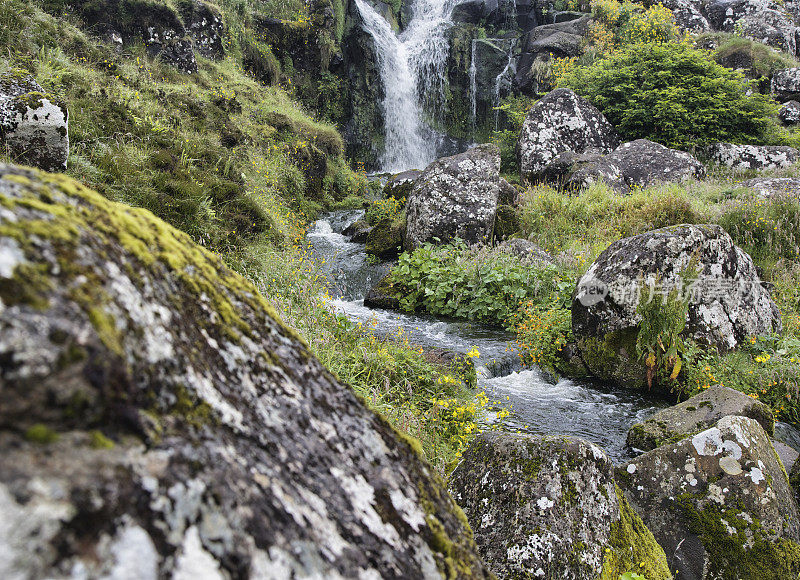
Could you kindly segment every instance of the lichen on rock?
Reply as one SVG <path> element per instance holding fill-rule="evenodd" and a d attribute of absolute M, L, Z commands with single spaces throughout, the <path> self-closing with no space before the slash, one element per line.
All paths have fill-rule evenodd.
<path fill-rule="evenodd" d="M 0 386 L 4 399 L 0 411 L 0 577 L 116 576 L 167 577 L 190 574 L 198 564 L 225 577 L 485 577 L 462 513 L 413 447 L 321 366 L 301 340 L 283 325 L 252 285 L 226 267 L 220 258 L 191 242 L 190 238 L 143 211 L 112 203 L 66 177 L 0 165 Z M 35 425 L 39 432 L 57 435 L 36 440 L 25 436 Z"/>

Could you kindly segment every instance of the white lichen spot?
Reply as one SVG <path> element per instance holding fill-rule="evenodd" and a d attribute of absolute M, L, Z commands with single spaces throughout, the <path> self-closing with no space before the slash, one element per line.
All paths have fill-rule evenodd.
<path fill-rule="evenodd" d="M 627 467 L 627 472 L 630 474 L 634 474 L 636 470 L 636 465 L 634 464 L 629 464 Z"/>
<path fill-rule="evenodd" d="M 737 460 L 730 456 L 726 456 L 719 459 L 719 466 L 726 474 L 730 475 L 735 476 L 739 475 L 743 473 L 741 466 Z"/>
<path fill-rule="evenodd" d="M 137 525 L 126 523 L 113 540 L 110 550 L 114 563 L 110 573 L 102 580 L 156 580 L 158 576 L 159 556 L 151 537 L 144 529 Z"/>
<path fill-rule="evenodd" d="M 703 456 L 713 456 L 719 454 L 723 449 L 723 443 L 720 429 L 713 427 L 694 436 L 691 441 L 698 455 Z"/>
<path fill-rule="evenodd" d="M 8 279 L 13 277 L 14 271 L 19 264 L 26 263 L 27 261 L 17 241 L 11 238 L 0 238 L 0 277 Z"/>
<path fill-rule="evenodd" d="M 415 499 L 411 498 L 397 488 L 390 492 L 389 496 L 393 506 L 402 517 L 407 524 L 417 533 L 426 522 L 425 515 L 418 505 Z"/>
<path fill-rule="evenodd" d="M 554 501 L 546 497 L 542 497 L 537 500 L 537 504 L 540 510 L 544 511 L 553 507 L 554 505 Z"/>
<path fill-rule="evenodd" d="M 746 477 L 749 477 L 753 483 L 753 484 L 757 485 L 766 479 L 764 475 L 762 470 L 754 466 L 746 475 Z"/>
<path fill-rule="evenodd" d="M 177 560 L 175 569 L 172 576 L 172 580 L 224 580 L 219 564 L 203 547 L 196 527 L 192 526 L 187 532 L 181 547 L 181 552 Z"/>

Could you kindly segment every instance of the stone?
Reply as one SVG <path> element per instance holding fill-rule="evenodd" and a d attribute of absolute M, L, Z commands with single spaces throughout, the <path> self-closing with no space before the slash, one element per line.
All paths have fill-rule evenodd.
<path fill-rule="evenodd" d="M 580 438 L 557 437 L 539 437 L 487 431 L 472 442 L 450 478 L 450 487 L 453 495 L 462 507 L 474 532 L 479 551 L 490 569 L 499 578 L 559 578 L 582 579 L 619 578 L 622 573 L 634 568 L 648 578 L 671 578 L 663 552 L 635 514 L 630 509 L 615 483 L 611 461 L 599 447 Z"/>
<path fill-rule="evenodd" d="M 756 15 L 764 11 L 780 9 L 779 5 L 771 0 L 715 0 L 708 3 L 705 7 L 705 14 L 714 31 L 719 31 L 731 33 L 735 32 L 736 24 L 745 17 L 751 15 Z"/>
<path fill-rule="evenodd" d="M 617 479 L 628 500 L 666 552 L 669 567 L 682 579 L 749 578 L 795 578 L 800 571 L 800 519 L 789 481 L 769 438 L 757 421 L 741 416 L 723 417 L 712 427 L 680 442 L 660 447 L 634 459 L 617 469 Z"/>
<path fill-rule="evenodd" d="M 525 51 L 533 54 L 546 53 L 558 58 L 572 57 L 580 55 L 582 52 L 583 37 L 575 34 L 558 31 L 545 35 L 536 35 L 537 28 L 528 35 L 528 42 L 524 45 Z M 530 39 L 539 36 L 534 40 Z"/>
<path fill-rule="evenodd" d="M 354 222 L 345 228 L 342 233 L 344 235 L 349 237 L 351 242 L 365 243 L 369 234 L 373 228 L 370 224 L 363 220 L 359 219 Z"/>
<path fill-rule="evenodd" d="M 369 232 L 366 237 L 365 248 L 366 253 L 384 260 L 390 260 L 396 258 L 401 252 L 403 245 L 403 235 L 402 222 L 397 221 L 389 217 L 380 220 Z"/>
<path fill-rule="evenodd" d="M 499 181 L 499 192 L 498 203 L 502 205 L 506 205 L 514 207 L 518 206 L 521 194 L 520 190 L 501 177 Z"/>
<path fill-rule="evenodd" d="M 667 0 L 661 3 L 673 12 L 676 24 L 681 31 L 687 32 L 693 34 L 701 34 L 712 31 L 712 27 L 704 15 L 702 9 L 702 3 L 691 0 Z"/>
<path fill-rule="evenodd" d="M 627 435 L 627 445 L 641 451 L 650 451 L 664 444 L 676 442 L 713 426 L 725 416 L 744 416 L 758 421 L 767 434 L 772 436 L 774 432 L 774 419 L 771 409 L 763 403 L 731 388 L 715 385 L 683 402 L 660 411 L 643 422 L 633 425 Z"/>
<path fill-rule="evenodd" d="M 66 105 L 52 95 L 46 93 L 31 75 L 17 69 L 0 75 L 0 147 L 4 147 L 11 158 L 19 162 L 51 171 L 62 171 L 66 169 L 69 150 L 69 113 Z"/>
<path fill-rule="evenodd" d="M 577 153 L 582 153 L 593 148 L 603 153 L 609 153 L 619 145 L 619 138 L 614 128 L 594 106 L 571 90 L 561 88 L 549 93 L 535 104 L 528 113 L 522 127 L 517 143 L 517 152 L 523 182 L 531 182 L 540 179 L 545 168 L 559 154 L 567 151 Z"/>
<path fill-rule="evenodd" d="M 399 310 L 399 299 L 393 290 L 391 279 L 391 274 L 386 274 L 376 285 L 369 289 L 364 299 L 364 305 L 370 308 L 376 308 L 390 310 Z"/>
<path fill-rule="evenodd" d="M 146 211 L 113 203 L 66 177 L 3 165 L 0 169 L 0 264 L 0 348 L 3 403 L 0 407 L 0 577 L 229 578 L 380 578 L 487 577 L 462 513 L 411 441 L 402 437 L 325 368 L 249 282 L 226 267 L 224 261 Z"/>
<path fill-rule="evenodd" d="M 476 146 L 464 153 L 436 160 L 424 170 L 415 183 L 407 203 L 406 213 L 407 219 L 404 249 L 411 250 L 426 242 L 432 242 L 437 237 L 441 244 L 459 238 L 470 244 L 491 242 L 500 187 L 499 183 L 500 153 L 496 145 L 487 144 Z"/>
<path fill-rule="evenodd" d="M 790 100 L 800 100 L 800 68 L 790 68 L 777 71 L 773 74 L 770 85 L 771 93 L 778 101 L 783 102 Z"/>
<path fill-rule="evenodd" d="M 780 441 L 774 440 L 772 442 L 776 452 L 787 473 L 791 473 L 797 461 L 800 457 L 800 453 L 792 447 Z"/>
<path fill-rule="evenodd" d="M 749 14 L 738 20 L 736 26 L 744 37 L 793 55 L 797 52 L 796 36 L 798 29 L 790 17 L 781 11 L 773 9 L 765 9 L 753 14 Z"/>
<path fill-rule="evenodd" d="M 680 290 L 688 299 L 687 322 L 681 335 L 724 352 L 734 349 L 749 337 L 781 331 L 780 312 L 761 282 L 751 257 L 735 245 L 729 235 L 718 225 L 690 225 L 684 224 L 655 230 L 617 241 L 601 253 L 577 284 L 572 305 L 572 329 L 586 365 L 595 376 L 633 388 L 642 388 L 648 385 L 644 364 L 637 358 L 636 341 L 641 317 L 637 311 L 640 300 L 649 297 L 652 288 L 654 300 L 663 300 L 670 289 Z M 691 263 L 698 275 L 689 287 L 684 286 L 683 278 Z"/>
<path fill-rule="evenodd" d="M 754 178 L 741 183 L 741 186 L 753 189 L 756 193 L 764 197 L 791 196 L 791 197 L 800 198 L 800 178 Z"/>
<path fill-rule="evenodd" d="M 543 173 L 543 179 L 555 186 L 570 191 L 580 190 L 602 181 L 618 192 L 622 193 L 628 190 L 624 177 L 622 169 L 596 150 L 588 150 L 583 153 L 565 152 L 558 155 L 548 164 Z"/>
<path fill-rule="evenodd" d="M 207 58 L 218 60 L 224 57 L 225 52 L 224 45 L 224 39 L 226 31 L 222 16 L 218 10 L 207 4 L 198 0 L 190 0 L 176 4 L 186 29 L 193 41 L 194 48 L 198 53 Z"/>
<path fill-rule="evenodd" d="M 800 102 L 792 100 L 783 104 L 780 109 L 778 115 L 780 120 L 787 125 L 795 125 L 800 123 Z"/>
<path fill-rule="evenodd" d="M 705 175 L 705 167 L 689 153 L 668 148 L 660 144 L 644 139 L 640 139 L 621 145 L 605 158 L 605 162 L 614 166 L 619 167 L 622 172 L 625 183 L 628 187 L 639 187 L 643 188 L 661 182 L 676 182 L 691 179 L 702 179 Z"/>
<path fill-rule="evenodd" d="M 724 143 L 717 143 L 708 147 L 705 152 L 708 159 L 712 162 L 736 171 L 747 171 L 751 170 L 758 171 L 778 169 L 790 166 L 800 159 L 800 153 L 797 149 L 786 146 L 761 146 Z"/>
<path fill-rule="evenodd" d="M 412 170 L 400 173 L 393 176 L 389 179 L 383 189 L 383 194 L 384 198 L 394 197 L 396 199 L 400 199 L 407 198 L 410 193 L 414 183 L 422 172 L 418 170 Z"/>
<path fill-rule="evenodd" d="M 524 263 L 539 267 L 546 266 L 550 266 L 555 264 L 553 257 L 538 245 L 531 241 L 518 238 L 513 238 L 503 242 L 497 246 L 499 250 L 514 256 Z"/>

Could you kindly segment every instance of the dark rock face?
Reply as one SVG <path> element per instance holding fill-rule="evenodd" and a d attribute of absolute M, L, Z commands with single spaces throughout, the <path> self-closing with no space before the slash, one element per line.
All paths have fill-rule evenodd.
<path fill-rule="evenodd" d="M 637 359 L 635 344 L 640 315 L 636 312 L 641 299 L 649 299 L 652 287 L 653 300 L 662 300 L 670 289 L 677 289 L 689 298 L 687 322 L 684 334 L 704 344 L 710 344 L 724 351 L 735 348 L 748 337 L 781 331 L 780 312 L 762 285 L 751 257 L 735 245 L 729 235 L 718 225 L 680 225 L 660 229 L 617 241 L 602 252 L 577 284 L 572 307 L 572 328 L 587 367 L 597 376 L 631 387 L 646 386 L 644 366 Z M 681 276 L 695 259 L 698 277 L 689 287 L 682 286 Z"/>
<path fill-rule="evenodd" d="M 479 145 L 462 154 L 437 160 L 427 167 L 416 181 L 408 200 L 406 212 L 407 218 L 405 240 L 405 249 L 410 250 L 436 237 L 444 243 L 458 237 L 469 243 L 490 242 L 500 189 L 499 181 L 500 153 L 496 145 Z"/>
<path fill-rule="evenodd" d="M 785 103 L 783 105 L 780 109 L 778 115 L 780 120 L 787 125 L 794 125 L 800 123 L 800 102 L 792 100 Z"/>
<path fill-rule="evenodd" d="M 583 189 L 600 180 L 621 193 L 627 190 L 622 168 L 611 161 L 605 156 L 595 150 L 589 150 L 583 153 L 564 152 L 558 155 L 548 164 L 543 173 L 544 180 L 556 186 L 570 191 Z"/>
<path fill-rule="evenodd" d="M 675 444 L 663 446 L 637 458 L 617 470 L 617 479 L 631 504 L 666 552 L 670 569 L 678 571 L 677 578 L 684 580 L 723 578 L 794 578 L 800 570 L 800 522 L 797 507 L 785 472 L 769 438 L 757 421 L 746 417 L 730 416 L 722 419 L 713 427 Z"/>
<path fill-rule="evenodd" d="M 479 550 L 491 570 L 500 578 L 566 578 L 583 579 L 614 578 L 634 567 L 648 578 L 670 578 L 663 552 L 637 516 L 633 514 L 615 484 L 611 462 L 599 447 L 582 439 L 559 437 L 537 437 L 496 433 L 486 433 L 478 436 L 465 453 L 462 461 L 452 474 L 450 484 L 454 496 L 463 508 L 474 531 Z"/>
<path fill-rule="evenodd" d="M 178 3 L 178 9 L 186 29 L 192 38 L 195 50 L 204 57 L 212 59 L 221 59 L 225 52 L 224 46 L 225 26 L 221 14 L 209 5 L 197 0 Z"/>
<path fill-rule="evenodd" d="M 386 184 L 383 189 L 383 196 L 386 198 L 393 197 L 397 199 L 407 198 L 410 194 L 415 182 L 422 172 L 419 170 L 409 170 L 393 176 Z"/>
<path fill-rule="evenodd" d="M 373 287 L 368 291 L 364 299 L 364 305 L 371 308 L 377 308 L 391 310 L 399 310 L 399 300 L 392 288 L 391 275 L 387 274 Z"/>
<path fill-rule="evenodd" d="M 606 161 L 621 168 L 625 182 L 630 187 L 636 186 L 645 187 L 660 182 L 667 182 L 680 181 L 693 178 L 700 179 L 705 176 L 705 170 L 702 164 L 690 154 L 668 148 L 660 144 L 644 139 L 639 139 L 622 145 L 607 157 Z"/>
<path fill-rule="evenodd" d="M 742 182 L 742 186 L 751 188 L 757 193 L 765 197 L 784 196 L 800 197 L 800 179 L 796 178 L 756 178 Z"/>
<path fill-rule="evenodd" d="M 790 166 L 800 159 L 800 152 L 795 148 L 783 146 L 760 146 L 725 143 L 717 143 L 707 149 L 706 154 L 711 162 L 717 163 L 728 168 L 741 171 L 777 169 Z"/>
<path fill-rule="evenodd" d="M 373 227 L 368 223 L 362 220 L 357 220 L 342 231 L 343 235 L 350 237 L 350 241 L 360 243 L 365 243 L 367 238 Z"/>
<path fill-rule="evenodd" d="M 774 430 L 774 418 L 768 406 L 736 390 L 721 386 L 714 386 L 701 393 L 681 403 L 660 411 L 642 423 L 634 424 L 627 434 L 627 445 L 642 451 L 650 451 L 664 444 L 681 440 L 713 426 L 722 418 L 728 416 L 743 416 L 756 420 L 770 437 Z"/>
<path fill-rule="evenodd" d="M 29 74 L 19 70 L 13 70 L 0 76 L 0 147 L 5 147 L 12 158 L 22 163 L 38 167 L 50 171 L 58 171 L 66 169 L 69 150 L 68 121 L 69 116 L 67 107 L 53 96 L 45 93 L 43 88 Z"/>
<path fill-rule="evenodd" d="M 557 155 L 566 151 L 577 153 L 582 153 L 589 149 L 595 149 L 603 153 L 609 153 L 619 145 L 619 138 L 615 130 L 595 107 L 569 89 L 558 89 L 549 93 L 532 107 L 525 120 L 517 142 L 517 153 L 520 164 L 521 176 L 524 181 L 533 181 L 540 179 L 545 168 Z"/>
<path fill-rule="evenodd" d="M 782 102 L 790 100 L 800 100 L 800 68 L 792 68 L 778 71 L 773 74 L 771 82 L 771 93 L 776 99 Z"/>
<path fill-rule="evenodd" d="M 112 203 L 66 178 L 5 166 L 0 169 L 3 232 L 0 241 L 0 384 L 3 394 L 0 419 L 0 542 L 4 547 L 0 573 L 3 577 L 185 577 L 202 573 L 211 577 L 365 577 L 424 578 L 486 576 L 462 513 L 413 448 L 328 373 L 248 282 L 226 268 L 221 260 L 147 212 Z"/>
<path fill-rule="evenodd" d="M 498 204 L 516 207 L 519 203 L 520 192 L 518 189 L 503 178 L 500 178 L 499 183 L 499 193 Z"/>
<path fill-rule="evenodd" d="M 711 31 L 712 28 L 702 11 L 702 2 L 698 2 L 691 0 L 668 0 L 662 3 L 667 8 L 672 10 L 677 25 L 680 30 L 695 34 L 700 34 Z"/>
<path fill-rule="evenodd" d="M 365 252 L 384 260 L 390 260 L 398 257 L 402 250 L 403 244 L 403 235 L 402 224 L 397 222 L 390 218 L 384 218 L 377 223 L 367 234 Z"/>

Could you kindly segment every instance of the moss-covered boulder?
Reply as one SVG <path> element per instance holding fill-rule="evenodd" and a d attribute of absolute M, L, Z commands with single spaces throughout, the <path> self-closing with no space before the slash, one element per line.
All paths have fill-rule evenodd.
<path fill-rule="evenodd" d="M 763 286 L 751 257 L 734 244 L 730 236 L 719 225 L 692 225 L 684 224 L 651 231 L 615 242 L 600 254 L 577 284 L 572 305 L 572 329 L 586 365 L 596 376 L 632 388 L 650 387 L 651 382 L 637 343 L 643 315 L 641 305 L 660 301 L 661 308 L 647 309 L 649 328 L 665 326 L 678 328 L 685 322 L 680 332 L 683 337 L 725 351 L 734 349 L 749 337 L 779 332 L 781 328 L 780 313 L 767 288 Z M 674 307 L 675 302 L 686 301 L 685 315 Z M 658 319 L 658 316 L 684 316 L 685 320 Z"/>
<path fill-rule="evenodd" d="M 21 70 L 15 69 L 0 75 L 0 148 L 13 159 L 21 163 L 53 171 L 65 169 L 69 151 L 69 114 L 66 106 L 55 97 L 45 92 L 32 76 Z"/>
<path fill-rule="evenodd" d="M 800 572 L 800 520 L 794 497 L 785 471 L 768 436 L 758 422 L 747 417 L 729 416 L 717 422 L 715 426 L 677 443 L 660 447 L 629 462 L 617 469 L 617 479 L 630 503 L 664 549 L 671 569 L 682 579 L 795 579 Z"/>
<path fill-rule="evenodd" d="M 383 195 L 386 199 L 392 197 L 399 200 L 400 199 L 407 198 L 410 194 L 414 184 L 417 179 L 422 172 L 419 170 L 409 170 L 392 176 L 387 182 L 383 189 Z"/>
<path fill-rule="evenodd" d="M 393 286 L 391 274 L 386 274 L 376 285 L 369 289 L 364 299 L 364 305 L 371 308 L 378 308 L 382 309 L 395 310 L 399 309 L 399 297 Z"/>
<path fill-rule="evenodd" d="M 217 578 L 362 577 L 422 578 L 486 576 L 464 516 L 414 448 L 325 370 L 300 339 L 279 321 L 266 299 L 218 258 L 147 212 L 112 203 L 68 178 L 4 166 L 0 168 L 0 453 L 0 577 L 210 577 Z"/>
<path fill-rule="evenodd" d="M 711 427 L 725 416 L 744 416 L 756 420 L 769 435 L 773 436 L 774 426 L 774 418 L 770 409 L 767 405 L 733 389 L 717 385 L 681 403 L 660 411 L 645 421 L 632 426 L 627 435 L 627 445 L 642 451 L 649 451 L 668 443 L 676 442 Z"/>
<path fill-rule="evenodd" d="M 490 569 L 500 578 L 556 578 L 617 580 L 626 571 L 636 571 L 648 578 L 671 579 L 664 553 L 640 519 L 630 508 L 615 483 L 611 461 L 599 447 L 582 439 L 558 437 L 538 437 L 492 432 L 479 435 L 465 453 L 462 461 L 451 476 L 450 485 L 453 495 L 463 508 L 474 531 L 478 548 Z"/>
<path fill-rule="evenodd" d="M 401 253 L 403 244 L 403 234 L 404 224 L 402 218 L 394 218 L 388 217 L 380 220 L 372 229 L 367 236 L 366 243 L 366 253 L 385 260 L 390 260 L 395 258 Z"/>

